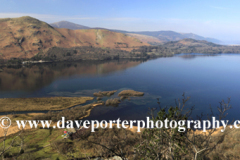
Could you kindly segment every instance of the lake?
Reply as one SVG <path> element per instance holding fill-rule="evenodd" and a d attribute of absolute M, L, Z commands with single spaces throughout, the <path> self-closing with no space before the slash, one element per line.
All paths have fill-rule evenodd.
<path fill-rule="evenodd" d="M 99 106 L 93 109 L 90 116 L 86 119 L 108 120 L 120 118 L 128 120 L 143 119 L 148 115 L 149 108 L 158 107 L 157 98 L 159 98 L 162 106 L 170 105 L 174 105 L 177 98 L 182 98 L 183 92 L 187 96 L 191 97 L 186 107 L 195 106 L 194 114 L 209 111 L 209 104 L 215 109 L 223 98 L 226 102 L 228 97 L 231 97 L 231 104 L 233 108 L 229 112 L 227 119 L 238 119 L 240 111 L 240 90 L 240 55 L 236 54 L 222 54 L 213 56 L 198 54 L 188 55 L 182 54 L 177 56 L 144 61 L 135 61 L 125 60 L 123 61 L 69 62 L 38 64 L 29 66 L 9 68 L 4 67 L 0 73 L 0 98 L 21 97 L 41 97 L 64 96 L 93 96 L 93 93 L 98 91 L 119 90 L 112 98 L 116 97 L 119 92 L 125 89 L 131 89 L 145 93 L 144 97 L 134 97 L 129 100 L 125 99 L 118 107 L 106 106 Z"/>

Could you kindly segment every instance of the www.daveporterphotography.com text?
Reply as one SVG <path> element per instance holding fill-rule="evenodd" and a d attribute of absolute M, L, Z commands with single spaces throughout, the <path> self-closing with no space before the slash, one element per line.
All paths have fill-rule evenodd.
<path fill-rule="evenodd" d="M 141 132 L 141 128 L 146 128 L 150 129 L 155 128 L 161 129 L 162 128 L 177 128 L 179 132 L 185 132 L 187 128 L 188 129 L 192 128 L 197 129 L 202 129 L 204 133 L 205 132 L 209 129 L 220 128 L 218 127 L 222 126 L 221 132 L 224 132 L 229 122 L 228 120 L 218 120 L 214 117 L 213 116 L 211 120 L 180 120 L 178 121 L 166 119 L 163 121 L 159 120 L 155 121 L 152 120 L 148 117 L 146 117 L 146 121 L 142 120 L 122 120 L 119 118 L 115 120 L 104 120 L 100 121 L 96 120 L 66 120 L 65 117 L 61 117 L 63 118 L 56 123 L 54 124 L 53 125 L 51 120 L 16 120 L 16 121 L 18 128 L 25 128 L 28 124 L 30 128 L 38 128 L 39 126 L 43 128 L 50 128 L 50 127 L 62 129 L 65 128 L 90 128 L 92 133 L 93 132 L 98 128 L 113 128 L 114 125 L 118 128 L 125 128 L 123 129 L 136 127 L 137 128 L 137 132 Z M 239 120 L 235 120 L 237 121 L 234 121 L 233 125 L 229 125 L 230 128 L 240 128 L 240 124 L 239 126 L 240 122 Z M 4 125 L 4 123 L 2 120 L 1 124 Z"/>

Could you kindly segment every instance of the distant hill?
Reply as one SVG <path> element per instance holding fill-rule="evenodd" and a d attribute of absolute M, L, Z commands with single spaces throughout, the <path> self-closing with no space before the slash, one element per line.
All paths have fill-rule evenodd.
<path fill-rule="evenodd" d="M 37 19 L 27 16 L 23 17 L 17 18 L 10 18 L 0 19 L 0 59 L 23 58 L 30 58 L 34 56 L 40 52 L 46 52 L 50 49 L 54 47 L 68 48 L 75 47 L 87 46 L 91 47 L 108 48 L 129 51 L 140 46 L 149 45 L 133 37 L 127 36 L 125 34 L 113 32 L 108 30 L 94 29 L 89 29 L 73 30 L 62 28 L 54 28 L 48 24 Z"/>
<path fill-rule="evenodd" d="M 152 37 L 152 38 L 154 37 L 158 39 L 158 41 L 154 42 L 158 45 L 160 40 L 160 43 L 165 43 L 171 41 L 179 41 L 179 40 L 188 38 L 198 40 L 203 40 L 219 44 L 222 43 L 221 41 L 213 38 L 209 38 L 200 36 L 192 33 L 180 33 L 173 31 L 142 31 L 138 32 L 130 31 L 119 30 L 109 29 L 112 31 L 127 34 L 132 36 L 136 38 L 140 36 L 138 35 L 144 35 L 148 36 L 148 38 Z M 150 43 L 151 45 L 151 42 Z"/>
<path fill-rule="evenodd" d="M 209 54 L 228 53 L 240 53 L 240 46 L 228 46 L 220 45 L 210 42 L 203 40 L 198 40 L 186 38 L 178 41 L 172 41 L 165 43 L 161 45 L 155 46 L 144 46 L 140 47 L 137 51 L 143 54 L 153 55 L 157 57 L 162 56 L 173 56 L 174 54 L 187 53 L 205 53 Z"/>
<path fill-rule="evenodd" d="M 220 45 L 210 42 L 203 40 L 197 40 L 189 38 L 187 38 L 177 41 L 173 41 L 165 43 L 164 46 L 171 47 L 184 47 L 182 46 L 187 47 L 219 47 L 223 45 Z"/>
<path fill-rule="evenodd" d="M 191 33 L 180 33 L 172 31 L 151 31 L 135 32 L 130 32 L 118 30 L 111 30 L 114 31 L 122 33 L 128 33 L 144 35 L 149 36 L 155 37 L 159 39 L 159 40 L 163 42 L 176 41 L 187 38 L 189 38 L 197 40 L 204 40 L 215 43 L 220 43 L 222 42 L 218 40 L 213 38 L 207 38 Z"/>
<path fill-rule="evenodd" d="M 164 41 L 162 41 L 155 37 L 151 36 L 144 35 L 140 34 L 129 33 L 125 33 L 126 35 L 139 39 L 140 41 L 145 42 L 151 45 L 159 45 L 164 43 Z"/>
<path fill-rule="evenodd" d="M 104 28 L 96 27 L 91 29 L 103 29 L 126 34 L 148 43 L 152 45 L 156 45 L 164 43 L 171 41 L 177 41 L 182 39 L 189 38 L 197 40 L 205 40 L 211 42 L 220 44 L 221 42 L 222 41 L 212 38 L 208 38 L 204 37 L 191 33 L 180 33 L 172 31 L 143 31 L 139 32 L 120 30 L 110 29 Z M 56 28 L 61 28 L 76 29 L 89 29 L 89 27 L 85 28 L 83 28 L 87 26 L 84 26 L 70 22 L 66 21 L 63 21 L 49 24 Z M 76 27 L 72 27 L 72 26 L 76 26 Z M 77 26 L 78 26 L 80 27 L 78 28 Z"/>
<path fill-rule="evenodd" d="M 66 21 L 61 21 L 59 22 L 52 23 L 50 24 L 52 27 L 59 28 L 65 28 L 74 30 L 83 29 L 90 29 L 90 27 L 85 26 L 81 25 Z"/>

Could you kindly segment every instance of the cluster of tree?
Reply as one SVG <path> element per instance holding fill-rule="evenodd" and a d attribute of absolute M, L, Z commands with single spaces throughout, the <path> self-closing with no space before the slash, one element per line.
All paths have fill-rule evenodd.
<path fill-rule="evenodd" d="M 67 48 L 54 47 L 48 50 L 46 54 L 41 52 L 32 58 L 32 60 L 36 60 L 55 61 L 70 61 L 89 60 L 109 60 L 128 59 L 146 59 L 148 58 L 146 54 L 140 54 L 137 52 L 130 52 L 123 50 L 114 49 L 106 48 L 102 48 L 94 47 L 85 46 L 81 47 Z"/>

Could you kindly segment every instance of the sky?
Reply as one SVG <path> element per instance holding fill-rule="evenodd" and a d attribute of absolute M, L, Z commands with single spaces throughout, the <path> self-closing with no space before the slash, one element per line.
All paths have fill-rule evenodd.
<path fill-rule="evenodd" d="M 0 18 L 15 17 L 19 17 L 28 15 L 46 22 L 51 23 L 64 20 L 91 27 L 100 27 L 112 29 L 117 29 L 131 31 L 151 31 L 170 30 L 183 33 L 192 33 L 207 37 L 215 38 L 230 43 L 240 43 L 240 0 L 67 0 L 43 0 L 39 1 L 31 0 L 0 0 Z"/>

